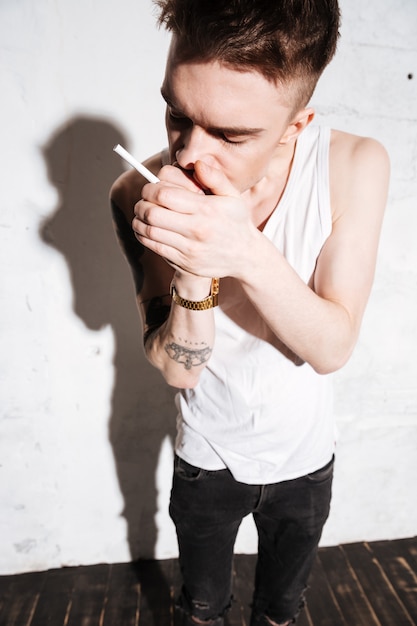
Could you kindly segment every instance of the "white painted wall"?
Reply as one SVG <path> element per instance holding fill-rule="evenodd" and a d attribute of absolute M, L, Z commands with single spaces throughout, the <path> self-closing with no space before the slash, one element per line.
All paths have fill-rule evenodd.
<path fill-rule="evenodd" d="M 0 312 L 1 349 L 0 354 L 0 574 L 71 565 L 123 561 L 139 556 L 163 558 L 177 555 L 175 534 L 167 513 L 175 415 L 171 392 L 144 361 L 130 277 L 113 238 L 107 202 L 108 187 L 124 166 L 111 149 L 119 141 L 141 159 L 164 146 L 163 107 L 159 94 L 168 37 L 155 28 L 151 0 L 74 0 L 0 0 L 1 183 L 0 188 L 0 251 L 1 273 Z M 393 172 L 389 205 L 384 226 L 376 281 L 357 350 L 346 368 L 336 376 L 338 421 L 340 433 L 332 515 L 325 530 L 323 544 L 415 535 L 417 527 L 415 484 L 417 477 L 417 368 L 414 354 L 417 340 L 416 164 L 417 158 L 417 5 L 415 0 L 342 0 L 344 19 L 339 55 L 327 71 L 314 99 L 321 120 L 328 120 L 333 126 L 379 138 L 390 151 Z M 236 550 L 249 553 L 256 550 L 255 532 L 249 520 L 241 529 Z"/>

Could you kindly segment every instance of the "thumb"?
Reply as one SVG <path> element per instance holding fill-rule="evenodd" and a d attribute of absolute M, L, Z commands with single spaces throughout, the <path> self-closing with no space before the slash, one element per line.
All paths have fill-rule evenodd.
<path fill-rule="evenodd" d="M 202 161 L 199 160 L 194 163 L 194 176 L 203 189 L 210 192 L 214 195 L 225 196 L 238 196 L 239 194 L 237 190 L 227 178 L 221 170 L 213 167 Z"/>

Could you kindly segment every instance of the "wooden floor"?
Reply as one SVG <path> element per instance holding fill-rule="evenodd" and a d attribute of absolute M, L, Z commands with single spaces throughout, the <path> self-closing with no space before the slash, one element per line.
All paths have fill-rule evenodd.
<path fill-rule="evenodd" d="M 0 577 L 0 626 L 171 626 L 173 601 L 180 584 L 177 560 L 161 561 L 142 561 L 136 564 L 98 565 Z M 302 626 L 406 626 L 417 625 L 417 538 L 403 540 L 352 544 L 329 548 L 321 548 L 313 572 L 307 597 L 307 609 L 296 623 Z M 238 554 L 235 558 L 234 603 L 228 619 L 229 626 L 249 625 L 251 591 L 255 556 Z"/>

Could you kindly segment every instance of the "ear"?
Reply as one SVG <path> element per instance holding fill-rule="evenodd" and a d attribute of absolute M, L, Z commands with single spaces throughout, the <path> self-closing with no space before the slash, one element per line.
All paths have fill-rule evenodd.
<path fill-rule="evenodd" d="M 280 140 L 280 145 L 284 145 L 290 142 L 295 140 L 301 133 L 311 122 L 315 115 L 314 109 L 310 108 L 304 108 L 300 110 L 293 116 L 292 120 L 288 126 Z"/>

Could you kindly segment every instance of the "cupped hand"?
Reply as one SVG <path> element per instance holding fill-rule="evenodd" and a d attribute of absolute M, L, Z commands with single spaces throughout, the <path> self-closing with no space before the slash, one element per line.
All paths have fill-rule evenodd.
<path fill-rule="evenodd" d="M 239 193 L 220 170 L 197 160 L 192 178 L 179 169 L 168 165 L 160 171 L 161 183 L 144 185 L 141 199 L 135 206 L 135 216 L 132 225 L 137 238 L 144 246 L 166 259 L 174 268 L 199 276 L 238 276 L 242 268 L 242 259 L 249 248 L 252 239 L 257 230 L 251 221 L 248 207 Z"/>

